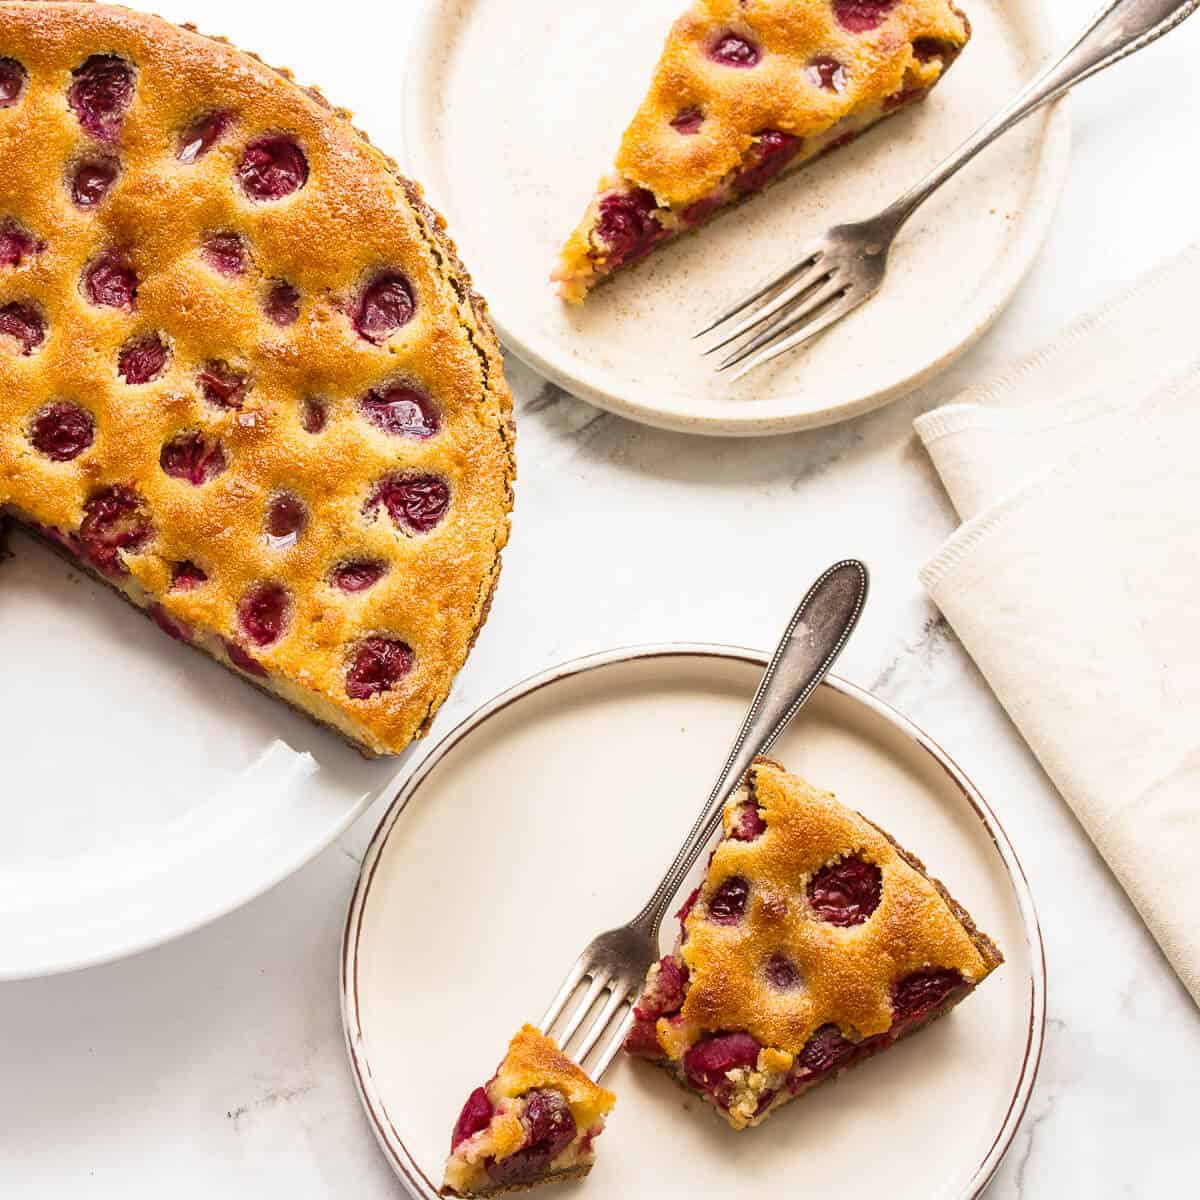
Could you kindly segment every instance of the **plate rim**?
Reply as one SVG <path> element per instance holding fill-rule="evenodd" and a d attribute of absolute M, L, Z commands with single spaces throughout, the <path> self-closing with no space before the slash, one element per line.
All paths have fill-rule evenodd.
<path fill-rule="evenodd" d="M 525 678 L 491 698 L 456 724 L 399 781 L 398 790 L 371 836 L 346 913 L 340 952 L 339 987 L 344 1044 L 359 1098 L 376 1139 L 392 1171 L 419 1200 L 438 1200 L 439 1194 L 414 1159 L 388 1115 L 377 1090 L 363 1040 L 358 997 L 358 950 L 366 902 L 383 852 L 403 812 L 432 771 L 461 742 L 492 717 L 544 687 L 609 666 L 662 658 L 711 658 L 764 667 L 770 662 L 768 654 L 741 646 L 700 642 L 664 642 L 622 647 L 574 658 Z M 985 828 L 1004 865 L 1022 921 L 1030 957 L 1029 1025 L 1020 1075 L 993 1143 L 956 1200 L 975 1200 L 983 1194 L 1012 1143 L 1026 1111 L 1039 1070 L 1045 1039 L 1047 978 L 1044 941 L 1035 904 L 1025 871 L 1007 834 L 989 804 L 953 758 L 915 723 L 872 693 L 836 675 L 829 675 L 820 685 L 861 704 L 920 747 L 950 779 Z"/>
<path fill-rule="evenodd" d="M 106 949 L 61 959 L 53 964 L 15 969 L 0 965 L 0 985 L 48 979 L 115 964 L 170 944 L 233 914 L 294 876 L 332 846 L 381 796 L 388 792 L 405 769 L 402 765 L 388 780 L 366 794 L 346 809 L 337 822 L 316 839 L 285 859 L 277 869 L 264 873 L 243 889 L 229 892 L 215 904 L 199 907 L 194 915 L 171 927 L 113 944 Z"/>
<path fill-rule="evenodd" d="M 374 780 L 314 838 L 270 860 L 272 868 L 244 876 L 243 886 L 216 893 L 205 893 L 211 898 L 192 907 L 188 915 L 176 922 L 166 921 L 151 930 L 111 939 L 103 947 L 65 954 L 58 950 L 39 961 L 14 965 L 0 956 L 0 985 L 50 979 L 117 963 L 171 944 L 234 913 L 291 878 L 332 846 L 370 807 L 388 793 L 403 779 L 417 753 L 418 743 L 413 742 L 391 759 L 380 759 L 379 780 Z M 9 531 L 23 540 L 22 551 L 33 544 L 28 533 L 19 526 Z M 335 736 L 313 728 L 321 737 Z M 98 587 L 93 581 L 87 580 L 89 586 Z M 97 592 L 96 600 L 107 593 Z M 0 560 L 5 556 L 0 546 Z M 273 740 L 281 740 L 277 732 Z"/>
<path fill-rule="evenodd" d="M 1069 93 L 1043 110 L 1045 120 L 1030 195 L 1016 238 L 1001 259 L 1001 270 L 985 278 L 977 300 L 950 325 L 954 331 L 944 352 L 903 378 L 840 405 L 770 417 L 720 417 L 663 409 L 649 400 L 630 398 L 628 386 L 619 392 L 588 378 L 588 366 L 555 354 L 553 341 L 522 337 L 490 301 L 488 314 L 504 346 L 533 370 L 567 392 L 609 412 L 642 424 L 673 432 L 715 436 L 749 437 L 778 435 L 831 425 L 867 414 L 919 388 L 953 364 L 988 331 L 1008 305 L 1036 261 L 1047 238 L 1067 183 L 1072 143 Z M 423 98 L 436 91 L 434 79 L 447 40 L 439 35 L 458 0 L 427 0 L 416 20 L 406 65 L 399 147 L 403 169 L 423 180 L 432 157 L 427 123 L 417 117 L 427 109 Z M 1045 6 L 1031 3 L 1026 25 L 1032 59 L 1047 61 L 1057 44 Z"/>

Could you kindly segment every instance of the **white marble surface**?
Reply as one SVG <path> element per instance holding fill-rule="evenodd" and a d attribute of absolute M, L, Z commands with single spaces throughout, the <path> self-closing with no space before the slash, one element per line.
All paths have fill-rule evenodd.
<path fill-rule="evenodd" d="M 514 536 L 492 620 L 441 719 L 441 730 L 506 684 L 570 656 L 618 644 L 674 638 L 767 645 L 810 576 L 834 557 L 853 552 L 872 564 L 876 588 L 861 630 L 843 659 L 842 673 L 902 708 L 948 747 L 990 798 L 1022 856 L 1040 907 L 1050 971 L 1050 1020 L 1042 1074 L 1023 1128 L 990 1193 L 998 1198 L 1194 1195 L 1200 1160 L 1193 1119 L 1200 1087 L 1200 1015 L 954 638 L 923 597 L 915 572 L 954 525 L 953 515 L 910 431 L 911 418 L 980 373 L 1031 347 L 1154 261 L 1200 236 L 1194 115 L 1200 108 L 1200 18 L 1136 60 L 1085 86 L 1076 99 L 1076 150 L 1067 193 L 1047 249 L 1009 313 L 965 361 L 922 393 L 841 428 L 765 442 L 703 441 L 641 429 L 576 402 L 511 364 L 518 409 L 521 478 Z M 335 970 L 343 913 L 376 812 L 304 870 L 244 910 L 176 943 L 128 961 L 66 977 L 0 986 L 0 1197 L 399 1197 L 361 1117 L 342 1053 Z M 331 24 L 327 7 L 162 0 L 165 15 L 193 19 L 295 66 L 303 79 L 328 79 L 328 59 L 356 63 L 334 98 L 353 107 L 379 142 L 393 146 L 398 120 L 384 100 L 403 56 L 405 8 L 344 0 Z M 1064 36 L 1090 11 L 1090 0 L 1061 0 L 1055 19 Z M 1181 336 L 1191 337 L 1195 314 L 1181 314 Z"/>

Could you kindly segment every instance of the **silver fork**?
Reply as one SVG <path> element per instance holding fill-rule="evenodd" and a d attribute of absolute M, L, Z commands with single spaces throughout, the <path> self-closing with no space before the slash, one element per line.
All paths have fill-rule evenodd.
<path fill-rule="evenodd" d="M 725 800 L 737 787 L 756 756 L 767 750 L 824 679 L 856 625 L 868 592 L 868 569 L 858 560 L 844 560 L 827 569 L 810 588 L 791 619 L 759 685 L 741 729 L 714 788 L 675 859 L 645 907 L 630 923 L 597 936 L 579 956 L 542 1020 L 541 1026 L 598 1081 L 619 1049 L 633 1021 L 633 1008 L 649 967 L 659 957 L 658 940 L 659 927 L 677 891 L 719 825 Z M 555 1029 L 580 987 L 584 993 L 559 1029 Z M 598 1004 L 598 1010 L 585 1027 L 585 1020 Z"/>
<path fill-rule="evenodd" d="M 878 215 L 860 222 L 835 226 L 808 246 L 796 263 L 723 313 L 697 334 L 697 339 L 720 329 L 721 340 L 704 352 L 710 354 L 745 338 L 719 365 L 720 372 L 739 365 L 735 378 L 810 340 L 868 300 L 883 284 L 890 247 L 902 227 L 924 201 L 988 145 L 1020 121 L 1083 80 L 1130 55 L 1168 33 L 1200 7 L 1200 0 L 1116 0 L 1095 21 L 1064 56 L 1032 80 L 1005 109 L 984 125 L 926 177 Z M 741 316 L 731 329 L 727 323 Z"/>

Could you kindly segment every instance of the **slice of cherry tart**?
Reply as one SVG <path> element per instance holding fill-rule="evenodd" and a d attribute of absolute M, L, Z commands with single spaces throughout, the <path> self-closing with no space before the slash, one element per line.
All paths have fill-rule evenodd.
<path fill-rule="evenodd" d="M 547 1183 L 586 1176 L 594 1163 L 594 1144 L 616 1099 L 613 1094 L 598 1086 L 547 1037 L 527 1024 L 512 1039 L 507 1054 L 490 1081 L 470 1094 L 454 1127 L 442 1195 L 479 1198 Z"/>
<path fill-rule="evenodd" d="M 614 169 L 604 177 L 579 226 L 566 243 L 553 277 L 564 300 L 580 303 L 594 286 L 619 269 L 643 259 L 661 244 L 700 225 L 819 155 L 845 145 L 874 124 L 926 96 L 963 49 L 971 34 L 968 20 L 949 0 L 697 0 L 672 27 L 645 100 L 624 135 Z"/>
<path fill-rule="evenodd" d="M 658 1064 L 715 1108 L 736 1130 L 758 1124 L 779 1107 L 906 1037 L 956 1006 L 1003 961 L 999 950 L 915 857 L 863 817 L 766 759 L 754 764 L 745 787 L 726 804 L 723 836 L 712 857 L 705 881 L 681 911 L 681 936 L 674 952 L 651 967 L 626 1044 L 627 1051 Z"/>
<path fill-rule="evenodd" d="M 508 530 L 513 464 L 511 406 L 497 339 L 437 216 L 391 163 L 316 93 L 222 42 L 124 8 L 92 3 L 0 2 L 0 515 L 21 523 L 143 610 L 171 637 L 186 642 L 372 754 L 396 754 L 429 726 L 486 615 Z"/>

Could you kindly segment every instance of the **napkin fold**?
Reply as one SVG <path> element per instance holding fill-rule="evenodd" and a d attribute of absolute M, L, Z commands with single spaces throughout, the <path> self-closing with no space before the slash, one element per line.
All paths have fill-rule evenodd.
<path fill-rule="evenodd" d="M 922 581 L 1136 906 L 1195 1001 L 1200 1004 L 1200 341 L 1193 332 L 1200 305 L 1200 245 L 1156 270 L 1104 308 L 1080 320 L 1041 351 L 915 423 L 963 523 L 921 573 Z"/>

